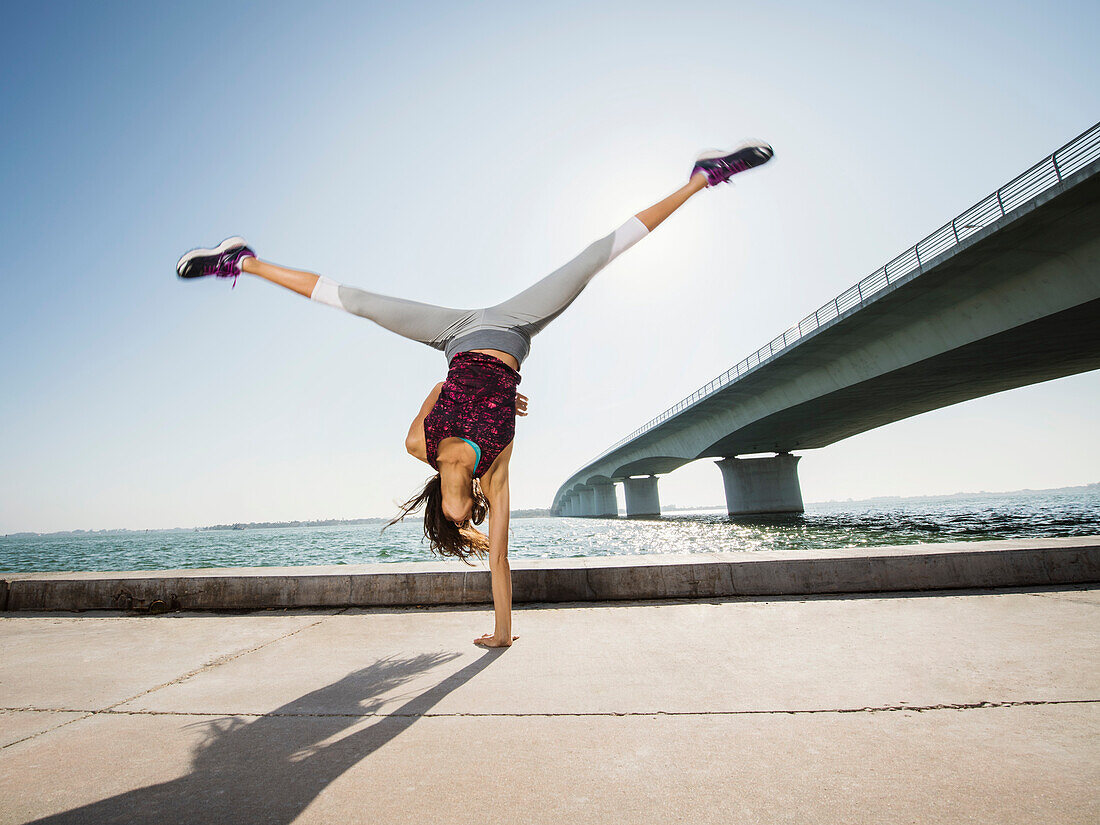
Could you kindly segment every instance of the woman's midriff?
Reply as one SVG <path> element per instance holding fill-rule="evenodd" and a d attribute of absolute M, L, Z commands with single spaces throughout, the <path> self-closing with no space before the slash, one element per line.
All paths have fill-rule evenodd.
<path fill-rule="evenodd" d="M 513 369 L 519 372 L 519 363 L 515 357 L 509 353 L 493 349 L 475 349 L 469 351 L 486 354 L 496 358 L 502 361 Z"/>

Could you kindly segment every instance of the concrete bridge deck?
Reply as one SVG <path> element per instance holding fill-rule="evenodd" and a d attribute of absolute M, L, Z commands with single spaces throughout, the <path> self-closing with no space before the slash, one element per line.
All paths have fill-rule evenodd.
<path fill-rule="evenodd" d="M 717 599 L 668 603 L 610 603 L 520 607 L 515 615 L 516 646 L 491 653 L 471 645 L 492 621 L 486 608 L 297 610 L 228 615 L 193 613 L 147 616 L 6 613 L 0 616 L 0 824 L 177 822 L 244 823 L 578 823 L 950 823 L 1095 823 L 1100 816 L 1100 590 L 1079 586 L 921 594 Z"/>

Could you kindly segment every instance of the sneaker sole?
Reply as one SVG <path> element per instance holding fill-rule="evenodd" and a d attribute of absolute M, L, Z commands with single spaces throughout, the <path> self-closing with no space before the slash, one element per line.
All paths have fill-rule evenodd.
<path fill-rule="evenodd" d="M 201 248 L 192 250 L 187 253 L 180 258 L 177 264 L 177 273 L 182 278 L 181 272 L 185 265 L 196 257 L 215 255 L 220 255 L 232 247 L 237 246 L 247 246 L 246 240 L 238 236 L 234 236 L 223 241 L 215 249 L 205 249 Z"/>

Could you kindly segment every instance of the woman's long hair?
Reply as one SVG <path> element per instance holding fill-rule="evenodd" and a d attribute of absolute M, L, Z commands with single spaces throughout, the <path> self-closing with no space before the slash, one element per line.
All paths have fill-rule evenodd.
<path fill-rule="evenodd" d="M 483 523 L 489 509 L 489 504 L 477 480 L 473 480 L 472 493 L 474 501 L 470 517 L 460 527 L 446 517 L 443 511 L 441 477 L 438 473 L 427 480 L 422 490 L 400 506 L 401 512 L 383 527 L 383 531 L 423 506 L 424 510 L 424 534 L 432 551 L 442 557 L 453 556 L 472 566 L 468 556 L 484 557 L 489 547 L 487 536 L 472 525 Z"/>

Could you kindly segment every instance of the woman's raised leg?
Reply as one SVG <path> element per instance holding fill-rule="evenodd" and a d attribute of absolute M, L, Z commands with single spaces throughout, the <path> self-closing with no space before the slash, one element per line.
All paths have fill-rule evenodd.
<path fill-rule="evenodd" d="M 592 244 L 571 261 L 514 297 L 486 311 L 486 319 L 498 325 L 521 327 L 529 336 L 539 332 L 571 304 L 596 274 L 616 257 L 659 225 L 696 193 L 708 185 L 706 175 L 700 172 L 691 177 L 686 185 L 647 209 L 640 212 L 612 233 Z"/>
<path fill-rule="evenodd" d="M 340 284 L 317 274 L 287 268 L 249 257 L 241 260 L 240 269 L 291 290 L 308 298 L 368 319 L 404 337 L 421 342 L 442 350 L 446 341 L 473 318 L 477 311 L 442 307 L 383 295 Z"/>
<path fill-rule="evenodd" d="M 282 267 L 253 257 L 246 257 L 241 260 L 240 269 L 244 272 L 252 274 L 291 290 L 307 298 L 311 297 L 319 278 L 317 274 Z"/>
<path fill-rule="evenodd" d="M 690 178 L 688 184 L 635 216 L 644 224 L 649 231 L 653 230 L 681 206 L 693 195 L 708 185 L 706 175 L 702 172 L 698 172 Z"/>

